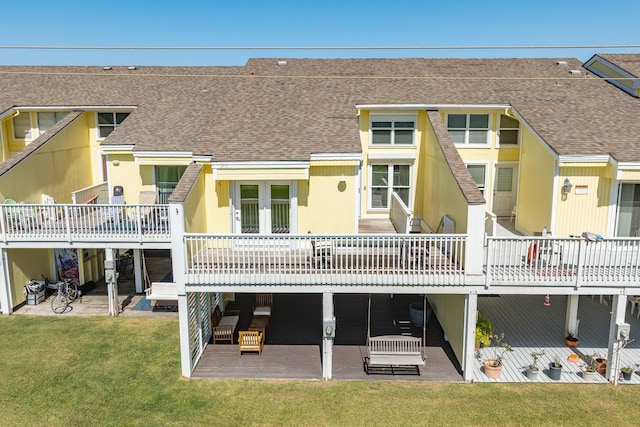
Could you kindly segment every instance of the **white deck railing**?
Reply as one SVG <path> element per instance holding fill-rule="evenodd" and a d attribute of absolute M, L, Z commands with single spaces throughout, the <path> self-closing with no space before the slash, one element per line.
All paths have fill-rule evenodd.
<path fill-rule="evenodd" d="M 169 241 L 171 231 L 169 226 L 168 205 L 137 205 L 51 204 L 40 205 L 26 204 L 12 204 L 8 205 L 0 205 L 0 238 L 4 243 L 31 241 L 41 242 L 50 241 L 64 241 L 68 242 L 81 241 L 137 241 L 154 240 Z"/>
<path fill-rule="evenodd" d="M 390 219 L 397 231 L 402 234 L 409 234 L 411 230 L 412 213 L 396 192 L 393 192 L 391 197 L 390 214 L 389 212 Z"/>
<path fill-rule="evenodd" d="M 486 261 L 486 275 L 487 285 L 529 286 L 539 284 L 545 286 L 553 285 L 594 286 L 640 286 L 640 238 L 614 238 L 596 242 L 588 241 L 582 238 L 527 237 L 510 238 L 504 237 L 488 238 Z"/>
<path fill-rule="evenodd" d="M 185 236 L 188 283 L 197 284 L 328 284 L 441 285 L 464 285 L 464 271 L 460 261 L 464 260 L 466 235 L 437 235 L 431 234 L 389 235 L 208 235 L 189 234 Z"/>

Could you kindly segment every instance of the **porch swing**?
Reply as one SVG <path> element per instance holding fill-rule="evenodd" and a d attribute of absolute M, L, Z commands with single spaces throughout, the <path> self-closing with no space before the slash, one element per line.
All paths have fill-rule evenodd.
<path fill-rule="evenodd" d="M 369 294 L 368 307 L 367 340 L 367 355 L 364 361 L 364 369 L 367 375 L 371 373 L 390 373 L 394 375 L 397 373 L 415 373 L 420 376 L 420 366 L 425 366 L 425 362 L 422 352 L 422 344 L 426 338 L 426 296 L 424 296 L 423 325 L 423 338 L 401 335 L 386 335 L 371 337 L 371 294 Z"/>

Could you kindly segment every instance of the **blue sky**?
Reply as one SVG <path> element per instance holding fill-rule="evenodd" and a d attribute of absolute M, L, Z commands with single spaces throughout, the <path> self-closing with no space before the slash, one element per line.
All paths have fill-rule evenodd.
<path fill-rule="evenodd" d="M 116 0 L 104 1 L 68 0 L 61 2 L 36 0 L 12 3 L 4 8 L 0 46 L 104 46 L 311 47 L 460 46 L 498 45 L 543 46 L 640 45 L 637 1 L 603 1 L 585 0 L 564 2 L 547 0 L 510 2 L 474 1 L 348 1 L 214 1 Z M 303 50 L 129 51 L 0 49 L 0 65 L 243 65 L 249 57 L 570 57 L 586 60 L 595 52 L 640 53 L 640 48 L 629 49 L 423 50 Z"/>

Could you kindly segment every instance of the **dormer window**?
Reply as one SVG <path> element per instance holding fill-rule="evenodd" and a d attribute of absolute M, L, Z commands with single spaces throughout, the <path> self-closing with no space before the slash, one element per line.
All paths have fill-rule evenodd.
<path fill-rule="evenodd" d="M 33 134 L 32 133 L 30 114 L 27 112 L 23 112 L 13 117 L 12 121 L 15 139 L 31 139 Z"/>
<path fill-rule="evenodd" d="M 379 146 L 384 145 L 414 145 L 415 123 L 415 118 L 409 117 L 381 117 L 377 116 L 372 118 L 371 125 L 371 145 Z"/>
<path fill-rule="evenodd" d="M 97 115 L 98 134 L 99 138 L 104 138 L 108 136 L 116 127 L 120 125 L 129 114 L 125 112 L 98 112 Z"/>
<path fill-rule="evenodd" d="M 499 141 L 500 145 L 517 145 L 519 138 L 519 128 L 520 124 L 516 119 L 503 114 L 500 117 L 500 122 Z"/>

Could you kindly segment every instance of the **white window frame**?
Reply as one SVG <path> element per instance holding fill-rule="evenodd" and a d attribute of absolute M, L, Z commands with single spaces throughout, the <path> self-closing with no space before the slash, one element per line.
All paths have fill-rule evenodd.
<path fill-rule="evenodd" d="M 490 145 L 490 138 L 492 127 L 492 113 L 476 112 L 469 113 L 457 112 L 446 113 L 445 122 L 448 133 L 452 130 L 464 131 L 464 140 L 462 143 L 453 141 L 456 146 L 475 147 L 486 147 Z M 465 128 L 449 128 L 449 116 L 453 115 L 462 115 L 466 116 L 466 121 Z M 487 128 L 471 128 L 470 118 L 474 115 L 487 115 Z M 469 143 L 470 130 L 486 130 L 486 135 L 485 142 L 481 143 Z"/>
<path fill-rule="evenodd" d="M 95 114 L 96 131 L 97 139 L 102 140 L 109 136 L 116 128 L 122 124 L 122 123 L 128 116 L 132 112 L 128 111 L 97 111 Z M 113 124 L 99 124 L 99 114 L 111 114 L 113 118 Z M 105 136 L 101 136 L 101 128 L 109 128 L 112 127 L 111 131 Z M 127 114 L 118 124 L 117 119 L 117 114 Z"/>
<path fill-rule="evenodd" d="M 488 192 L 488 188 L 487 183 L 490 182 L 488 178 L 489 167 L 489 163 L 479 162 L 468 162 L 470 163 L 465 163 L 465 165 L 470 174 L 469 167 L 472 166 L 480 166 L 484 167 L 484 182 L 481 187 L 476 181 L 476 184 L 486 200 Z M 473 179 L 473 174 L 472 177 Z"/>
<path fill-rule="evenodd" d="M 40 111 L 36 113 L 36 119 L 37 123 L 38 133 L 40 135 L 44 134 L 45 132 L 56 124 L 70 112 L 67 111 Z M 41 126 L 41 114 L 53 114 L 54 118 L 54 124 L 48 128 L 43 130 Z"/>
<path fill-rule="evenodd" d="M 369 147 L 373 148 L 386 147 L 392 146 L 397 148 L 406 147 L 416 147 L 417 115 L 405 114 L 392 115 L 387 114 L 385 115 L 371 114 L 369 122 Z M 394 124 L 398 122 L 413 122 L 414 124 L 412 131 L 412 144 L 395 144 L 395 130 L 408 130 L 408 128 L 397 128 Z M 391 135 L 389 144 L 373 144 L 373 134 L 374 130 L 373 125 L 374 122 L 391 122 L 391 127 L 375 128 L 378 130 L 390 130 Z"/>
<path fill-rule="evenodd" d="M 501 144 L 501 138 L 500 138 L 502 130 L 509 131 L 517 130 L 517 135 L 516 142 L 512 144 L 511 143 L 503 144 L 506 147 L 516 147 L 520 145 L 520 140 L 522 133 L 522 125 L 518 119 L 501 113 L 498 118 L 499 122 L 497 138 L 497 145 L 500 146 Z M 518 128 L 502 128 L 502 116 L 506 116 L 518 122 L 519 125 Z"/>
<path fill-rule="evenodd" d="M 367 202 L 368 210 L 372 212 L 388 212 L 391 206 L 390 206 L 393 188 L 397 187 L 393 181 L 394 170 L 394 166 L 407 166 L 409 169 L 409 178 L 407 207 L 412 210 L 413 198 L 413 175 L 414 171 L 413 162 L 385 161 L 376 161 L 368 164 Z M 387 207 L 372 207 L 373 174 L 373 166 L 387 166 Z"/>

